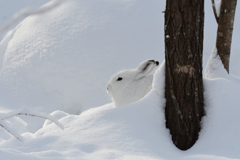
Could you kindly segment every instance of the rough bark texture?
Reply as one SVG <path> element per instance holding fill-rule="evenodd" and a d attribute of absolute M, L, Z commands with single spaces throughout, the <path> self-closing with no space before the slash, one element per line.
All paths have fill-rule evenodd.
<path fill-rule="evenodd" d="M 219 55 L 225 68 L 229 74 L 229 65 L 231 46 L 232 36 L 233 28 L 235 13 L 237 2 L 237 0 L 222 0 L 222 1 L 218 23 L 217 40 L 216 45 L 218 52 Z"/>
<path fill-rule="evenodd" d="M 202 69 L 203 34 L 204 14 L 204 0 L 167 0 L 165 16 L 165 50 L 166 72 L 166 87 L 165 91 L 166 103 L 165 111 L 166 121 L 166 127 L 169 128 L 172 136 L 173 143 L 181 150 L 186 150 L 193 146 L 197 139 L 200 129 L 200 121 L 204 113 L 203 106 L 203 92 Z"/>

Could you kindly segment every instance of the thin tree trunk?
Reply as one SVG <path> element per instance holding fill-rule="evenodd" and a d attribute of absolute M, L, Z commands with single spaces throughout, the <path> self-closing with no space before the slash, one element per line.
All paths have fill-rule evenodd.
<path fill-rule="evenodd" d="M 229 65 L 231 46 L 232 36 L 233 28 L 235 13 L 237 2 L 237 0 L 222 0 L 222 1 L 218 23 L 217 40 L 216 45 L 218 52 L 219 55 L 225 68 L 229 74 Z"/>
<path fill-rule="evenodd" d="M 165 16 L 165 50 L 166 72 L 166 86 L 165 90 L 166 104 L 165 110 L 166 122 L 166 127 L 169 128 L 172 136 L 173 143 L 181 150 L 186 150 L 193 146 L 197 139 L 200 129 L 200 121 L 204 113 L 203 104 L 203 92 L 202 69 L 203 34 L 204 14 L 204 0 L 167 0 Z"/>

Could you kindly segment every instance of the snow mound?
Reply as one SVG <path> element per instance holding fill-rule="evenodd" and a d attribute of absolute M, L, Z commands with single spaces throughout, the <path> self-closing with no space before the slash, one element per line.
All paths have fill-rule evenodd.
<path fill-rule="evenodd" d="M 159 152 L 159 148 L 165 147 L 166 150 L 171 150 L 175 148 L 172 145 L 168 132 L 165 126 L 163 107 L 164 103 L 160 102 L 165 98 L 159 96 L 155 90 L 152 90 L 145 98 L 138 102 L 131 105 L 117 108 L 114 108 L 112 103 L 96 108 L 90 109 L 84 112 L 80 116 L 65 114 L 61 111 L 55 111 L 52 115 L 64 116 L 59 120 L 63 125 L 65 130 L 61 130 L 50 123 L 47 124 L 41 129 L 34 134 L 27 133 L 21 134 L 24 138 L 25 144 L 19 143 L 13 137 L 0 145 L 0 146 L 6 148 L 14 148 L 7 152 L 20 152 L 23 157 L 30 153 L 42 158 L 54 158 L 61 159 L 61 157 L 75 159 L 153 159 L 157 159 L 161 155 L 170 154 L 164 150 Z M 58 146 L 57 148 L 53 146 Z"/>
<path fill-rule="evenodd" d="M 102 0 L 97 1 L 93 0 L 69 0 L 53 11 L 37 16 L 31 16 L 27 18 L 16 27 L 0 44 L 1 55 L 0 92 L 0 105 L 11 110 L 22 107 L 30 108 L 38 111 L 42 111 L 50 113 L 56 110 L 61 110 L 70 113 L 78 114 L 83 110 L 110 102 L 110 99 L 106 92 L 106 85 L 110 76 L 117 71 L 121 69 L 130 68 L 134 67 L 142 61 L 146 59 L 158 59 L 161 52 L 159 44 L 162 40 L 160 31 L 161 21 L 156 21 L 156 19 L 160 19 L 162 15 L 154 13 L 161 8 L 161 2 L 154 1 L 153 3 L 149 4 L 143 1 L 136 2 L 135 0 L 120 0 L 116 1 Z M 51 2 L 42 7 L 50 6 Z M 126 63 L 130 58 L 132 63 Z M 148 18 L 148 23 L 144 20 Z M 151 31 L 148 30 L 151 25 Z"/>
<path fill-rule="evenodd" d="M 14 110 L 23 106 L 51 113 L 64 127 L 63 131 L 53 123 L 46 121 L 41 129 L 32 133 L 25 129 L 27 124 L 19 117 L 11 118 L 5 124 L 17 129 L 14 131 L 23 137 L 24 143 L 8 135 L 1 129 L 0 146 L 1 158 L 11 160 L 41 159 L 76 160 L 114 159 L 129 160 L 164 160 L 168 159 L 187 160 L 227 160 L 240 159 L 239 151 L 240 133 L 240 109 L 239 104 L 240 78 L 227 74 L 220 62 L 215 49 L 209 61 L 204 80 L 204 91 L 206 116 L 202 119 L 202 128 L 197 143 L 188 151 L 180 151 L 173 145 L 169 131 L 165 127 L 164 108 L 165 104 L 164 93 L 164 83 L 165 79 L 164 72 L 164 61 L 155 74 L 153 82 L 153 89 L 141 100 L 130 105 L 117 108 L 113 108 L 112 103 L 95 108 L 91 108 L 108 102 L 105 93 L 105 86 L 110 76 L 118 70 L 135 67 L 140 62 L 146 59 L 159 59 L 159 53 L 163 53 L 159 47 L 162 41 L 159 31 L 162 25 L 160 16 L 163 1 L 129 0 L 69 0 L 62 6 L 50 13 L 39 16 L 32 16 L 27 18 L 11 32 L 7 35 L 0 45 L 0 61 L 1 66 L 0 81 L 0 105 L 5 110 Z M 68 113 L 77 113 L 86 110 L 79 115 L 73 115 Z M 32 124 L 36 124 L 36 120 L 32 120 Z"/>
<path fill-rule="evenodd" d="M 209 79 L 211 79 L 218 78 L 229 77 L 229 76 L 223 65 L 219 56 L 217 52 L 217 48 L 215 46 L 212 51 L 212 53 L 208 61 L 205 71 L 205 77 Z"/>
<path fill-rule="evenodd" d="M 59 121 L 63 124 L 65 129 L 63 131 L 53 124 L 48 124 L 33 134 L 27 132 L 22 135 L 26 143 L 20 143 L 14 137 L 0 143 L 0 148 L 6 148 L 0 150 L 5 157 L 12 157 L 7 154 L 18 155 L 20 159 L 28 158 L 33 156 L 40 159 L 83 159 L 87 160 L 104 159 L 126 160 L 135 159 L 144 160 L 142 159 L 157 160 L 171 159 L 186 160 L 231 160 L 240 158 L 239 154 L 240 128 L 238 123 L 240 120 L 240 109 L 238 105 L 240 101 L 237 95 L 240 89 L 239 81 L 233 77 L 229 77 L 220 79 L 204 79 L 206 107 L 206 115 L 203 119 L 203 124 L 199 139 L 195 145 L 189 151 L 181 151 L 176 148 L 172 142 L 168 131 L 165 127 L 164 109 L 165 101 L 163 96 L 164 90 L 158 90 L 154 89 L 141 100 L 130 105 L 117 108 L 114 108 L 112 103 L 85 111 L 80 115 L 70 115 L 60 111 L 56 111 L 52 114 L 62 117 Z M 164 71 L 164 62 L 154 75 L 154 82 L 160 82 L 159 87 L 163 89 L 164 83 L 163 79 Z M 236 96 L 230 96 L 228 92 L 236 93 Z"/>

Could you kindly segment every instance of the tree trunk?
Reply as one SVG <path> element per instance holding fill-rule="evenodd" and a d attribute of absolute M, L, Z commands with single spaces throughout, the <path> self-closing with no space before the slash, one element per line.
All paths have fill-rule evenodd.
<path fill-rule="evenodd" d="M 181 150 L 186 150 L 193 146 L 197 139 L 201 127 L 200 124 L 201 119 L 204 113 L 203 104 L 203 91 L 202 68 L 203 35 L 204 15 L 204 0 L 167 0 L 165 15 L 165 50 L 166 72 L 166 86 L 165 90 L 166 104 L 165 110 L 166 122 L 166 127 L 169 128 L 172 136 L 173 143 Z"/>
<path fill-rule="evenodd" d="M 216 45 L 218 52 L 219 55 L 225 68 L 229 74 L 229 65 L 231 46 L 232 36 L 233 28 L 235 13 L 237 2 L 237 0 L 222 0 L 222 1 L 219 18 L 218 19 L 218 23 L 217 40 Z"/>

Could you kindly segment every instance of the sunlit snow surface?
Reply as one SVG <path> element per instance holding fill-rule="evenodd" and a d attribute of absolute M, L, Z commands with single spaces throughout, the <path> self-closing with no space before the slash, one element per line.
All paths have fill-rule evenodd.
<path fill-rule="evenodd" d="M 53 123 L 47 121 L 39 126 L 38 119 L 34 118 L 15 117 L 5 122 L 23 137 L 23 143 L 11 136 L 0 128 L 0 158 L 11 160 L 53 159 L 86 160 L 122 159 L 131 160 L 177 160 L 225 160 L 240 159 L 240 151 L 239 146 L 240 138 L 240 100 L 239 96 L 240 88 L 240 78 L 226 73 L 214 49 L 211 56 L 206 52 L 204 57 L 210 58 L 206 66 L 204 82 L 204 92 L 206 116 L 202 119 L 202 130 L 196 144 L 188 151 L 180 151 L 173 145 L 169 131 L 165 128 L 164 107 L 165 103 L 164 94 L 164 69 L 163 18 L 162 10 L 164 10 L 165 2 L 156 0 L 149 1 L 139 0 L 118 0 L 114 1 L 108 0 L 68 0 L 64 5 L 58 8 L 53 12 L 39 16 L 28 17 L 6 36 L 0 46 L 1 73 L 0 78 L 0 103 L 2 112 L 14 110 L 24 107 L 49 113 L 65 126 L 63 131 Z M 113 74 L 122 69 L 134 68 L 145 59 L 154 59 L 163 62 L 154 74 L 153 89 L 145 98 L 128 106 L 113 108 L 106 93 L 106 83 Z M 234 63 L 238 58 L 237 53 L 233 53 L 233 63 L 231 68 L 234 74 L 238 75 L 238 63 Z M 37 123 L 36 132 L 32 132 L 31 125 Z M 234 51 L 239 51 L 237 47 L 233 47 Z"/>

